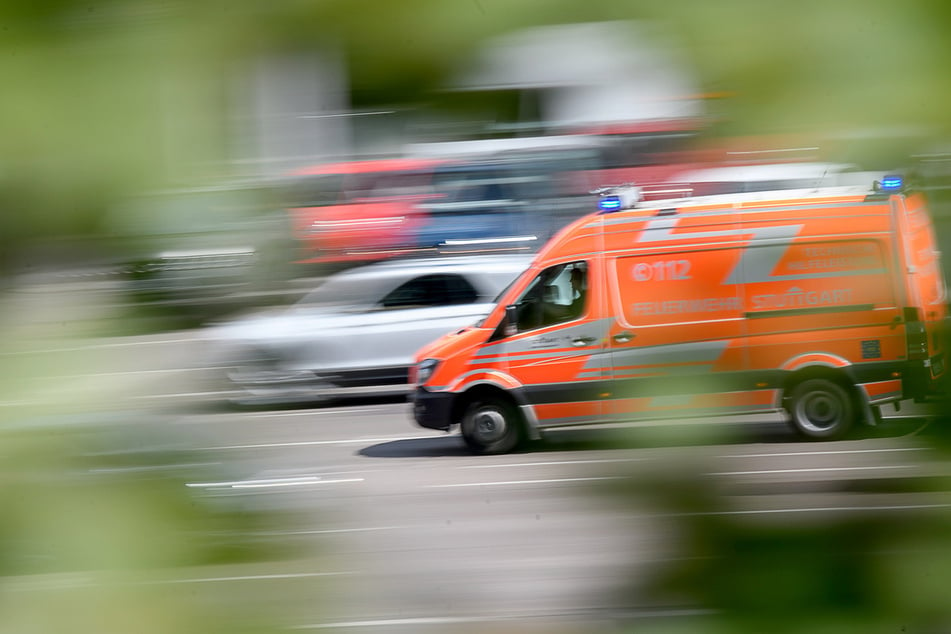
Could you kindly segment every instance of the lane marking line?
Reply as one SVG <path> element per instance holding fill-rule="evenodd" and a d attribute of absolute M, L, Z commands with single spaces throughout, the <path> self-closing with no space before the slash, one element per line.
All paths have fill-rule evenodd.
<path fill-rule="evenodd" d="M 356 573 L 352 571 L 342 571 L 338 572 L 291 573 L 283 574 L 249 575 L 243 576 L 221 577 L 214 577 L 190 579 L 178 579 L 174 580 L 143 582 L 146 584 L 173 584 L 227 582 L 236 581 L 249 581 L 268 580 L 291 579 L 332 576 L 351 575 Z"/>
<path fill-rule="evenodd" d="M 917 505 L 896 505 L 886 506 L 830 507 L 796 508 L 750 510 L 719 511 L 696 513 L 678 513 L 657 515 L 661 517 L 675 517 L 721 515 L 741 515 L 764 514 L 797 513 L 822 512 L 863 511 L 908 510 L 951 508 L 951 504 L 919 504 Z"/>
<path fill-rule="evenodd" d="M 916 451 L 924 451 L 928 448 L 920 447 L 912 447 L 908 448 L 892 448 L 870 449 L 841 450 L 825 451 L 780 452 L 774 453 L 746 454 L 728 454 L 717 456 L 719 458 L 734 458 L 739 459 L 765 457 L 781 457 L 804 456 L 829 455 L 841 455 L 871 453 L 897 452 Z"/>
<path fill-rule="evenodd" d="M 305 477 L 278 478 L 270 479 L 226 481 L 218 482 L 186 483 L 185 487 L 194 488 L 224 488 L 241 489 L 298 486 L 363 482 L 365 478 L 349 478 L 325 480 L 318 476 L 309 476 Z"/>
<path fill-rule="evenodd" d="M 763 470 L 724 472 L 713 472 L 705 474 L 711 476 L 755 475 L 779 474 L 798 473 L 809 473 L 857 471 L 870 470 L 899 469 L 908 469 L 918 465 L 883 465 L 881 466 L 841 467 L 815 468 Z"/>
<path fill-rule="evenodd" d="M 503 481 L 451 484 L 427 485 L 425 488 L 446 488 L 477 487 L 502 486 L 509 485 L 532 484 L 541 484 L 567 482 L 574 482 L 593 481 L 625 479 L 621 477 L 608 476 L 606 477 L 592 477 L 570 478 L 530 480 Z"/>
<path fill-rule="evenodd" d="M 558 461 L 530 462 L 506 464 L 501 463 L 485 465 L 484 464 L 459 466 L 458 469 L 483 469 L 494 468 L 517 467 L 546 466 L 557 466 L 562 465 L 585 464 L 619 463 L 637 462 L 647 460 L 644 458 L 622 458 L 620 459 L 587 459 Z"/>
<path fill-rule="evenodd" d="M 220 450 L 243 449 L 253 449 L 287 447 L 310 446 L 345 444 L 358 444 L 369 443 L 390 442 L 400 440 L 422 440 L 434 438 L 439 438 L 439 436 L 428 436 L 424 437 L 395 437 L 329 440 L 321 441 L 309 441 L 266 443 L 255 444 L 211 446 L 201 448 L 201 450 Z"/>

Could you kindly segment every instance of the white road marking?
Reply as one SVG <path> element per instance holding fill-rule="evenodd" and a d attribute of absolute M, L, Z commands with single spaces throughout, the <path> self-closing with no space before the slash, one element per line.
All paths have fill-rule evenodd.
<path fill-rule="evenodd" d="M 189 468 L 194 468 L 217 467 L 223 464 L 220 462 L 204 462 L 200 463 L 193 463 L 146 465 L 125 467 L 107 468 L 99 468 L 89 469 L 87 473 L 96 474 L 110 474 L 133 473 L 173 470 L 177 470 Z"/>
<path fill-rule="evenodd" d="M 45 348 L 40 347 L 35 349 L 15 351 L 0 352 L 0 356 L 17 356 L 26 354 L 92 351 L 99 349 L 112 348 L 120 348 L 162 344 L 193 343 L 197 341 L 207 341 L 208 337 L 197 337 L 183 339 L 157 339 L 138 341 L 133 341 L 102 343 L 94 343 L 67 347 Z"/>
<path fill-rule="evenodd" d="M 765 514 L 794 513 L 825 512 L 860 511 L 913 510 L 949 508 L 951 504 L 920 504 L 916 505 L 894 505 L 872 506 L 860 506 L 852 507 L 846 506 L 832 507 L 798 508 L 770 509 L 750 510 L 718 511 L 694 513 L 686 513 L 664 514 L 664 517 L 721 515 L 742 515 Z"/>
<path fill-rule="evenodd" d="M 16 591 L 95 587 L 104 585 L 95 575 L 85 574 L 73 574 L 67 575 L 60 574 L 56 575 L 38 575 L 29 577 L 7 578 L 5 588 Z M 353 575 L 358 573 L 354 571 L 339 571 L 333 572 L 295 573 L 217 577 L 198 578 L 190 579 L 152 580 L 132 582 L 136 585 L 162 585 L 196 583 L 209 583 L 239 581 L 255 581 Z"/>
<path fill-rule="evenodd" d="M 905 469 L 912 468 L 917 465 L 883 465 L 880 466 L 840 467 L 791 469 L 767 470 L 739 471 L 731 472 L 713 472 L 705 475 L 718 476 L 749 475 L 762 475 L 792 473 L 810 473 L 855 471 L 870 470 L 899 469 Z"/>
<path fill-rule="evenodd" d="M 426 488 L 448 488 L 471 487 L 479 487 L 498 486 L 528 484 L 544 484 L 549 483 L 572 482 L 592 481 L 622 479 L 624 478 L 611 476 L 609 477 L 591 477 L 571 478 L 549 479 L 507 481 L 483 482 L 451 484 L 427 485 Z"/>
<path fill-rule="evenodd" d="M 229 412 L 229 417 L 236 417 L 244 419 L 296 417 L 307 416 L 305 417 L 348 414 L 375 414 L 388 412 L 387 408 L 374 406 L 351 406 L 353 407 L 315 408 L 303 408 L 291 411 L 237 411 Z M 220 413 L 212 414 L 193 415 L 173 421 L 177 424 L 207 424 L 211 418 L 224 422 L 229 422 L 230 418 L 222 417 Z M 203 392 L 194 394 L 173 394 L 153 396 L 148 398 L 169 398 L 177 396 L 211 396 L 232 394 L 232 392 Z"/>
<path fill-rule="evenodd" d="M 228 445 L 204 447 L 200 450 L 220 450 L 243 449 L 253 449 L 287 447 L 317 446 L 324 445 L 342 445 L 387 442 L 402 440 L 422 440 L 437 437 L 435 436 L 426 436 L 424 437 L 394 437 L 366 438 L 313 441 L 282 442 L 239 445 Z"/>
<path fill-rule="evenodd" d="M 269 479 L 226 481 L 221 482 L 187 483 L 185 487 L 194 488 L 232 488 L 236 489 L 280 487 L 348 483 L 365 481 L 363 478 L 324 479 L 319 476 L 306 476 L 302 477 L 277 478 Z"/>
<path fill-rule="evenodd" d="M 771 457 L 813 456 L 820 455 L 841 455 L 871 453 L 897 452 L 916 451 L 923 451 L 927 448 L 919 447 L 912 447 L 908 448 L 890 448 L 820 451 L 784 452 L 752 454 L 729 454 L 717 456 L 719 458 L 730 458 L 743 459 L 748 458 Z"/>
<path fill-rule="evenodd" d="M 400 530 L 410 529 L 415 527 L 408 525 L 394 525 L 392 526 L 368 527 L 362 527 L 339 529 L 320 529 L 308 530 L 286 531 L 267 531 L 255 533 L 255 535 L 266 536 L 282 536 L 305 535 L 334 534 L 338 534 Z"/>
<path fill-rule="evenodd" d="M 282 417 L 305 416 L 332 414 L 344 414 L 357 413 L 361 414 L 372 413 L 378 413 L 387 411 L 385 408 L 368 406 L 355 406 L 351 407 L 342 407 L 318 409 L 307 409 L 295 411 L 283 412 L 251 412 L 244 414 L 244 417 L 251 418 L 261 418 Z"/>
<path fill-rule="evenodd" d="M 186 398 L 199 397 L 210 397 L 215 396 L 215 393 L 209 392 L 188 392 L 184 393 L 162 394 L 143 395 L 134 397 L 141 400 Z"/>
<path fill-rule="evenodd" d="M 319 629 L 342 628 L 375 627 L 401 625 L 451 624 L 497 621 L 502 619 L 498 617 L 419 617 L 418 618 L 386 619 L 315 624 L 295 626 L 291 629 Z"/>
<path fill-rule="evenodd" d="M 457 616 L 423 617 L 332 622 L 291 626 L 293 630 L 316 629 L 353 628 L 380 627 L 406 625 L 435 625 L 448 624 L 528 621 L 551 616 L 560 616 L 556 613 L 542 615 L 522 614 L 491 616 Z M 674 610 L 648 610 L 635 612 L 632 616 L 640 616 L 646 618 L 694 616 L 701 616 L 715 614 L 710 610 Z M 570 617 L 572 613 L 563 614 Z"/>
<path fill-rule="evenodd" d="M 643 458 L 624 458 L 622 459 L 597 459 L 535 462 L 515 463 L 480 464 L 476 465 L 465 465 L 456 468 L 461 469 L 486 469 L 495 468 L 518 467 L 551 466 L 581 464 L 596 464 L 624 462 L 622 463 L 643 461 Z"/>
<path fill-rule="evenodd" d="M 121 371 L 85 373 L 59 374 L 47 374 L 37 378 L 43 380 L 66 379 L 102 378 L 123 377 L 138 375 L 143 375 L 206 371 L 205 368 L 194 368 L 174 368 L 143 370 L 142 369 Z"/>
<path fill-rule="evenodd" d="M 356 574 L 351 571 L 333 572 L 296 573 L 278 574 L 255 575 L 220 577 L 215 577 L 188 579 L 179 579 L 164 581 L 160 581 L 144 582 L 147 584 L 173 584 L 196 583 L 233 582 L 234 581 L 251 581 L 304 578 L 334 576 L 349 575 Z"/>

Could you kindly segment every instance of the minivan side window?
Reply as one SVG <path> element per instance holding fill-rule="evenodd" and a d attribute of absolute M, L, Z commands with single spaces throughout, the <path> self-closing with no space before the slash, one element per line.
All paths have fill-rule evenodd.
<path fill-rule="evenodd" d="M 549 267 L 538 274 L 515 304 L 517 317 L 516 330 L 522 332 L 574 320 L 582 316 L 586 308 L 587 284 L 588 271 L 586 262 L 578 261 Z"/>

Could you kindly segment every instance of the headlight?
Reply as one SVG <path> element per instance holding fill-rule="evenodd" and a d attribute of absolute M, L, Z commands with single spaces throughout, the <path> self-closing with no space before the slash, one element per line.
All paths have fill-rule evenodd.
<path fill-rule="evenodd" d="M 440 361 L 433 359 L 426 359 L 419 363 L 416 369 L 416 384 L 421 385 L 425 384 L 433 374 Z"/>

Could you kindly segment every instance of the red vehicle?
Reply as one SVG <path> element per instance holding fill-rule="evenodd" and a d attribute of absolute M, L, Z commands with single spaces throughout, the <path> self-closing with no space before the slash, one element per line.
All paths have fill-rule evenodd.
<path fill-rule="evenodd" d="M 297 263 L 347 262 L 384 259 L 414 247 L 416 231 L 426 219 L 418 204 L 432 196 L 430 186 L 434 168 L 444 163 L 440 160 L 396 158 L 323 164 L 301 169 L 291 175 L 289 208 L 292 231 L 302 249 Z"/>
<path fill-rule="evenodd" d="M 684 175 L 705 168 L 768 163 L 777 159 L 771 152 L 755 148 L 792 145 L 788 140 L 760 139 L 698 143 L 694 130 L 664 129 L 611 130 L 588 135 L 433 144 L 412 157 L 341 162 L 306 167 L 291 174 L 289 210 L 291 228 L 299 248 L 296 263 L 353 263 L 380 260 L 413 252 L 429 251 L 446 242 L 536 236 L 540 244 L 556 230 L 583 213 L 577 203 L 596 185 L 633 182 L 639 185 L 661 185 L 687 191 L 679 182 Z M 787 161 L 794 160 L 784 149 L 779 155 Z"/>

